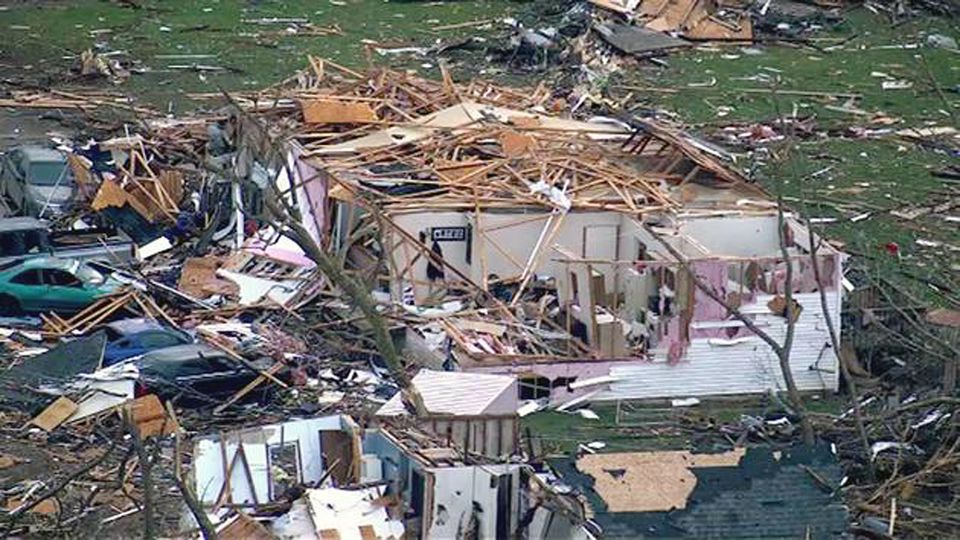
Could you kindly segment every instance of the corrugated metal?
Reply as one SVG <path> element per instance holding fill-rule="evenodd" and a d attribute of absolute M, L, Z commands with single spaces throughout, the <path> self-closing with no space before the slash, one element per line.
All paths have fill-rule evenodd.
<path fill-rule="evenodd" d="M 411 381 L 422 397 L 427 410 L 433 414 L 461 415 L 466 416 L 488 414 L 511 414 L 516 412 L 518 399 L 515 377 L 510 376 L 474 373 L 437 371 L 423 369 Z M 397 415 L 405 412 L 398 393 L 380 408 L 377 415 Z"/>
<path fill-rule="evenodd" d="M 651 363 L 634 363 L 611 367 L 610 374 L 621 379 L 611 385 L 609 390 L 596 398 L 600 400 L 631 399 L 761 393 L 773 388 L 785 390 L 776 355 L 758 336 L 733 345 L 719 345 L 707 339 L 693 339 L 681 363 L 673 365 L 667 364 L 665 351 L 658 352 Z M 839 378 L 837 360 L 831 346 L 826 322 L 820 307 L 819 293 L 799 294 L 794 298 L 804 308 L 795 327 L 794 344 L 790 359 L 793 376 L 800 390 L 836 390 Z M 758 296 L 756 304 L 744 307 L 743 312 L 753 314 L 758 325 L 766 330 L 771 337 L 782 343 L 786 332 L 785 320 L 770 313 L 766 305 L 773 296 Z M 839 292 L 829 292 L 828 297 L 829 310 L 839 332 Z"/>

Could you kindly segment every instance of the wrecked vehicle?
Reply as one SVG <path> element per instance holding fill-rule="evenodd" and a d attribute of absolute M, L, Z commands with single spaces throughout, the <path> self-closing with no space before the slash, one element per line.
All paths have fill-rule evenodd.
<path fill-rule="evenodd" d="M 11 150 L 5 155 L 0 168 L 0 194 L 6 197 L 9 203 L 17 213 L 41 217 L 59 215 L 67 210 L 75 194 L 76 185 L 72 171 L 63 153 L 57 150 L 36 146 L 23 146 Z"/>
<path fill-rule="evenodd" d="M 267 369 L 272 362 L 266 360 L 262 366 L 260 360 L 247 366 L 220 350 L 204 344 L 186 344 L 155 350 L 128 361 L 139 369 L 140 377 L 136 389 L 137 396 L 154 393 L 164 400 L 174 400 L 179 404 L 199 407 L 208 404 L 216 404 L 233 395 L 259 377 L 259 372 L 252 368 Z M 258 393 L 250 393 L 251 398 L 263 397 L 265 388 Z"/>
<path fill-rule="evenodd" d="M 66 259 L 119 261 L 126 262 L 136 260 L 136 249 L 134 243 L 122 233 L 108 228 L 93 228 L 65 231 L 52 231 L 48 222 L 31 217 L 18 217 L 14 218 L 0 218 L 0 263 L 8 262 L 15 259 L 35 255 L 48 255 Z"/>
<path fill-rule="evenodd" d="M 88 306 L 100 297 L 113 292 L 123 283 L 101 272 L 90 264 L 74 259 L 62 259 L 54 257 L 35 257 L 35 258 L 16 260 L 0 265 L 0 314 L 9 316 L 29 312 L 53 311 L 63 313 L 76 312 Z"/>
<path fill-rule="evenodd" d="M 102 362 L 104 366 L 109 366 L 130 358 L 143 355 L 151 351 L 173 346 L 189 344 L 193 342 L 192 337 L 186 333 L 163 325 L 153 320 L 142 318 L 136 318 L 111 322 L 104 327 L 107 339 Z"/>

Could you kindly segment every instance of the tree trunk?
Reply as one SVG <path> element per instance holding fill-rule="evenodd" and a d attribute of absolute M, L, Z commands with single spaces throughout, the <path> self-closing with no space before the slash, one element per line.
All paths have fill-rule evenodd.
<path fill-rule="evenodd" d="M 274 193 L 264 198 L 265 205 L 274 219 L 288 229 L 293 239 L 334 285 L 342 290 L 362 313 L 370 325 L 378 351 L 409 402 L 413 404 L 417 416 L 426 416 L 426 411 L 422 398 L 412 385 L 384 321 L 369 293 L 363 285 L 340 268 L 334 257 L 322 250 L 302 224 L 292 218 L 289 213 L 279 206 Z"/>

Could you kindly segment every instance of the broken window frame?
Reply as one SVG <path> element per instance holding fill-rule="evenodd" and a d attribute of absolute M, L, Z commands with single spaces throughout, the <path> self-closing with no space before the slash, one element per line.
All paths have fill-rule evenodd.
<path fill-rule="evenodd" d="M 523 400 L 532 399 L 549 399 L 552 393 L 553 385 L 551 380 L 546 377 L 538 376 L 528 377 L 518 377 L 518 391 L 519 399 Z M 528 393 L 532 391 L 532 395 Z M 531 397 L 524 397 L 526 395 Z"/>
<path fill-rule="evenodd" d="M 302 475 L 301 452 L 299 441 L 295 440 L 291 441 L 284 441 L 279 443 L 266 445 L 267 470 L 269 481 L 269 500 L 273 501 L 282 495 L 288 489 L 302 483 Z M 275 457 L 274 451 L 278 449 L 282 452 L 286 451 L 291 446 L 294 450 L 294 457 L 295 473 L 291 476 L 292 480 L 291 485 L 282 486 L 278 491 L 278 484 L 274 474 Z M 289 473 L 285 467 L 282 467 L 285 473 Z"/>

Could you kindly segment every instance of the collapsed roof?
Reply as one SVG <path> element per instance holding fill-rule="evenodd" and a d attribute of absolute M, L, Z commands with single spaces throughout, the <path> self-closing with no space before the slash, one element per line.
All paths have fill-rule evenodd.
<path fill-rule="evenodd" d="M 599 118 L 582 121 L 559 116 L 569 106 L 540 86 L 526 94 L 480 82 L 457 86 L 446 75 L 441 83 L 385 70 L 362 74 L 312 58 L 310 68 L 299 75 L 296 86 L 274 89 L 266 94 L 240 96 L 236 103 L 254 115 L 268 134 L 285 137 L 300 149 L 299 153 L 330 182 L 330 196 L 349 199 L 359 196 L 373 201 L 384 210 L 506 208 L 539 207 L 549 209 L 612 210 L 636 215 L 672 209 L 691 200 L 696 186 L 735 188 L 741 198 L 764 198 L 764 194 L 730 166 L 732 159 L 724 151 L 668 125 L 648 120 Z"/>

